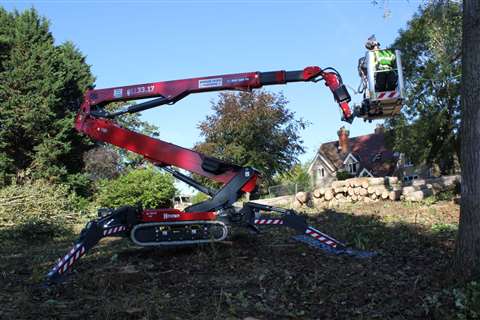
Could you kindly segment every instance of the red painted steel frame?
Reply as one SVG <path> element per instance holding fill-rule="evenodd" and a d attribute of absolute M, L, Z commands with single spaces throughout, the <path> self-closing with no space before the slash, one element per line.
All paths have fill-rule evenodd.
<path fill-rule="evenodd" d="M 236 170 L 228 170 L 221 174 L 213 174 L 202 169 L 203 155 L 197 152 L 154 138 L 121 127 L 111 120 L 105 119 L 94 118 L 88 115 L 81 114 L 77 116 L 77 129 L 86 134 L 95 140 L 109 143 L 141 155 L 152 162 L 160 165 L 164 164 L 168 165 L 172 165 L 206 177 L 218 182 L 226 183 L 236 175 Z"/>
<path fill-rule="evenodd" d="M 326 72 L 322 74 L 325 81 L 325 84 L 330 88 L 332 92 L 338 88 L 341 84 L 336 74 Z M 348 102 L 340 102 L 339 105 L 342 111 L 344 119 L 349 119 L 352 115 L 351 109 L 350 108 Z"/>
<path fill-rule="evenodd" d="M 235 176 L 239 168 L 233 165 L 228 165 L 222 173 L 216 174 L 206 171 L 201 167 L 205 156 L 197 152 L 123 128 L 111 120 L 91 115 L 91 107 L 99 107 L 107 103 L 117 101 L 126 101 L 159 97 L 167 99 L 166 103 L 173 103 L 192 93 L 213 91 L 232 90 L 246 91 L 266 85 L 281 84 L 300 81 L 311 81 L 321 77 L 326 81 L 326 85 L 333 91 L 341 85 L 336 74 L 322 71 L 318 66 L 312 66 L 298 72 L 299 76 L 289 79 L 286 71 L 277 71 L 268 73 L 274 77 L 262 84 L 261 76 L 267 73 L 255 72 L 222 75 L 151 83 L 95 90 L 91 89 L 87 91 L 75 122 L 76 129 L 96 140 L 106 142 L 144 156 L 148 160 L 161 165 L 172 165 L 200 175 L 222 183 L 227 183 Z M 340 103 L 345 119 L 349 118 L 351 114 L 348 103 Z M 243 191 L 248 192 L 252 190 L 252 186 L 255 182 L 257 176 L 253 176 L 251 180 L 244 186 Z"/>
<path fill-rule="evenodd" d="M 177 209 L 147 209 L 142 212 L 141 221 L 144 222 L 165 222 L 176 221 L 215 220 L 216 218 L 215 212 L 184 212 Z"/>
<path fill-rule="evenodd" d="M 81 108 L 83 113 L 89 113 L 90 106 L 97 105 L 105 102 L 126 101 L 149 98 L 162 97 L 175 100 L 186 96 L 191 93 L 195 93 L 226 90 L 248 90 L 261 87 L 259 79 L 259 72 L 251 72 L 247 73 L 232 74 L 197 78 L 140 84 L 135 85 L 94 90 L 87 91 L 84 102 Z"/>

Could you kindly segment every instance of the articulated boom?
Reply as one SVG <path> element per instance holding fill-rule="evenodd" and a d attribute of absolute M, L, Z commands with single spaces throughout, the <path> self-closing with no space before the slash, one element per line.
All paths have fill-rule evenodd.
<path fill-rule="evenodd" d="M 195 93 L 229 90 L 248 91 L 270 85 L 277 85 L 292 82 L 317 82 L 323 79 L 334 95 L 335 100 L 340 104 L 345 120 L 351 121 L 352 113 L 347 105 L 351 98 L 342 82 L 341 76 L 332 68 L 322 69 L 316 66 L 310 66 L 302 70 L 292 71 L 253 72 L 212 76 L 179 80 L 167 81 L 103 89 L 91 89 L 86 92 L 79 114 L 90 114 L 102 117 L 112 117 L 127 113 L 137 112 L 165 104 L 172 104 L 184 98 L 190 94 Z M 107 103 L 118 101 L 127 101 L 147 98 L 158 98 L 147 102 L 135 105 L 113 114 L 106 114 L 94 109 L 102 108 Z M 77 129 L 81 130 L 77 121 Z"/>
<path fill-rule="evenodd" d="M 290 82 L 316 82 L 323 79 L 332 92 L 343 113 L 343 120 L 351 122 L 354 118 L 349 106 L 350 96 L 342 82 L 339 74 L 335 71 L 326 71 L 316 67 L 308 67 L 302 70 L 292 71 L 255 72 L 224 75 L 160 82 L 96 90 L 90 89 L 86 93 L 75 123 L 77 130 L 88 135 L 95 140 L 109 143 L 141 155 L 151 161 L 160 165 L 171 165 L 222 183 L 227 183 L 236 175 L 240 167 L 201 154 L 121 127 L 112 120 L 114 117 L 127 113 L 134 113 L 162 105 L 175 103 L 189 94 L 212 91 L 233 90 L 248 91 L 268 85 L 283 84 Z M 123 110 L 108 114 L 103 108 L 107 103 L 118 101 L 130 101 L 147 98 L 157 98 L 146 102 L 129 106 Z"/>
<path fill-rule="evenodd" d="M 114 121 L 115 117 L 128 113 L 138 112 L 166 104 L 172 104 L 194 93 L 229 90 L 247 91 L 269 85 L 285 84 L 291 82 L 316 82 L 323 80 L 332 92 L 342 111 L 344 121 L 351 122 L 354 116 L 349 107 L 350 97 L 337 71 L 331 68 L 324 69 L 314 66 L 295 71 L 251 72 L 152 83 L 104 89 L 89 89 L 86 93 L 75 122 L 76 129 L 95 140 L 109 143 L 141 155 L 158 167 L 167 171 L 177 178 L 211 197 L 210 199 L 188 207 L 183 211 L 172 209 L 143 209 L 139 207 L 126 206 L 115 209 L 99 209 L 99 219 L 90 221 L 84 229 L 74 246 L 51 270 L 47 278 L 49 282 L 58 281 L 71 267 L 82 256 L 103 237 L 114 236 L 127 236 L 138 246 L 161 246 L 186 245 L 225 240 L 228 234 L 229 225 L 235 224 L 247 227 L 254 231 L 259 232 L 258 226 L 279 227 L 290 227 L 299 233 L 294 239 L 331 252 L 362 256 L 369 254 L 352 250 L 333 238 L 307 225 L 305 218 L 293 211 L 249 202 L 244 203 L 242 208 L 237 208 L 232 205 L 245 193 L 254 193 L 260 173 L 252 168 L 239 166 L 157 139 L 123 128 Z M 177 167 L 224 184 L 219 190 L 213 190 L 172 168 Z M 155 98 L 146 102 L 128 106 L 123 110 L 111 113 L 106 112 L 104 108 L 107 103 L 118 101 L 129 101 L 148 98 Z M 273 216 L 260 216 L 262 211 L 277 214 Z"/>

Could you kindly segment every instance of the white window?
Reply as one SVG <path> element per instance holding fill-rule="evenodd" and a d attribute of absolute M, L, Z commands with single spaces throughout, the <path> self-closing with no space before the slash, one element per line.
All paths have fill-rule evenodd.
<path fill-rule="evenodd" d="M 356 174 L 358 169 L 359 169 L 359 161 L 350 153 L 349 153 L 343 162 L 345 170 L 346 171 L 351 174 Z"/>
<path fill-rule="evenodd" d="M 357 171 L 357 163 L 349 163 L 348 166 L 348 172 L 351 174 L 355 174 Z"/>
<path fill-rule="evenodd" d="M 325 170 L 322 166 L 321 168 L 318 168 L 317 171 L 317 178 L 320 179 L 324 178 L 325 176 Z"/>

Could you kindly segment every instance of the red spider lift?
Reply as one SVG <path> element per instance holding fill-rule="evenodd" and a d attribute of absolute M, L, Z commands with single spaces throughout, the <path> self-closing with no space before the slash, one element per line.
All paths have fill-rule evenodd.
<path fill-rule="evenodd" d="M 210 196 L 208 200 L 192 205 L 181 211 L 174 209 L 144 209 L 133 206 L 99 210 L 99 218 L 88 223 L 70 251 L 55 264 L 47 276 L 47 281 L 51 283 L 59 281 L 85 253 L 104 237 L 117 236 L 129 237 L 137 246 L 178 246 L 220 241 L 226 239 L 230 225 L 244 226 L 259 233 L 259 227 L 288 227 L 296 230 L 298 235 L 293 238 L 333 253 L 341 253 L 358 256 L 369 256 L 369 253 L 352 250 L 333 238 L 308 225 L 305 218 L 292 210 L 274 207 L 246 201 L 241 208 L 232 206 L 244 193 L 254 193 L 260 173 L 253 168 L 234 165 L 223 161 L 122 127 L 114 121 L 115 117 L 125 114 L 138 112 L 162 105 L 174 103 L 194 93 L 228 90 L 247 91 L 269 85 L 285 84 L 291 82 L 316 82 L 323 80 L 330 89 L 343 114 L 342 121 L 352 122 L 354 116 L 367 117 L 372 115 L 358 109 L 355 114 L 349 109 L 350 96 L 338 72 L 332 68 L 322 69 L 316 66 L 310 66 L 302 70 L 240 73 L 143 84 L 103 89 L 90 89 L 86 92 L 75 122 L 76 129 L 97 141 L 108 143 L 141 155 L 158 167 L 170 173 L 176 178 Z M 203 185 L 173 168 L 180 168 L 223 184 L 220 189 L 214 190 Z M 155 98 L 146 102 L 130 105 L 120 111 L 109 113 L 104 108 L 108 103 L 119 101 L 129 101 L 146 98 Z M 262 216 L 261 212 L 276 213 L 270 216 Z"/>

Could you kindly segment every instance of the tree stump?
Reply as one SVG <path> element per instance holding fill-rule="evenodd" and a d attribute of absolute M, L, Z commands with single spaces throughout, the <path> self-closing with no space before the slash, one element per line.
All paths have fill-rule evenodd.
<path fill-rule="evenodd" d="M 296 195 L 296 199 L 303 204 L 307 203 L 308 199 L 309 199 L 308 194 L 307 192 L 298 192 Z"/>

